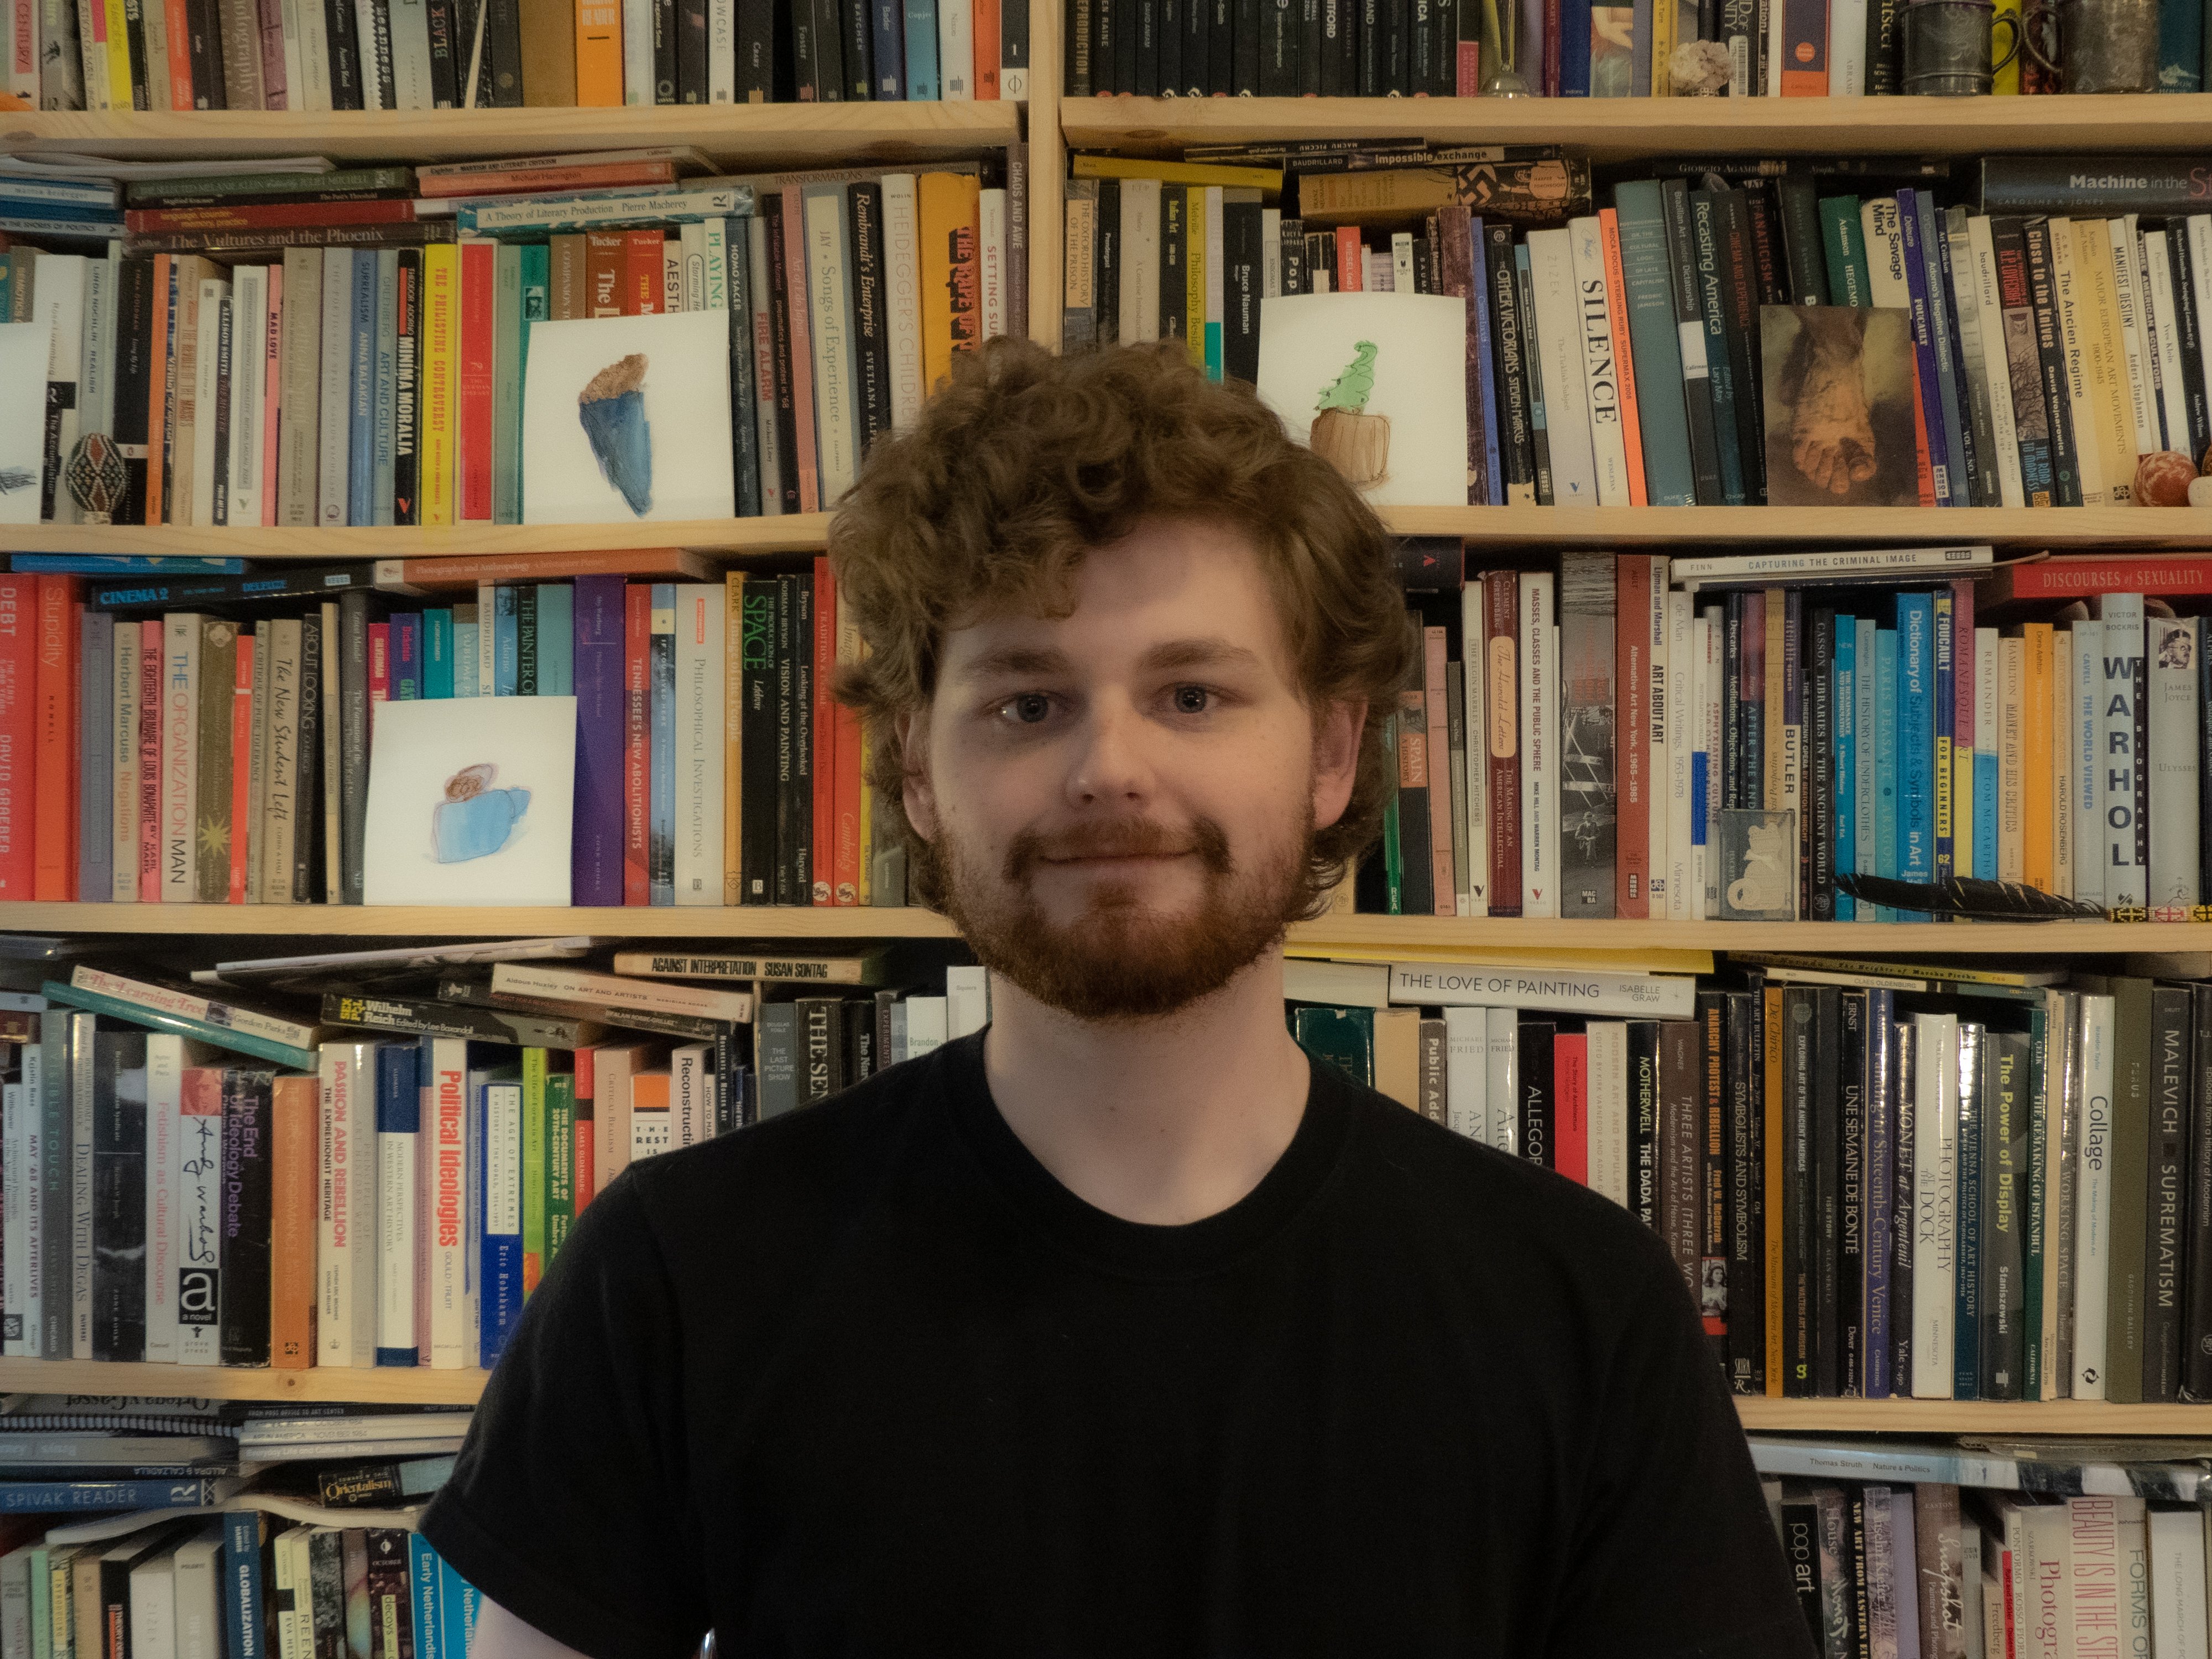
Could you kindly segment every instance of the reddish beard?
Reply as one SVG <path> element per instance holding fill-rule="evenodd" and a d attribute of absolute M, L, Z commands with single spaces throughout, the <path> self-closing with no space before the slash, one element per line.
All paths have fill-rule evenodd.
<path fill-rule="evenodd" d="M 1166 1015 L 1215 990 L 1279 941 L 1301 909 L 1316 828 L 1309 802 L 1292 842 L 1238 864 L 1218 822 L 1201 817 L 1180 833 L 1146 819 L 1103 823 L 1050 836 L 1026 829 L 1012 837 L 995 879 L 948 835 L 943 840 L 945 910 L 959 926 L 976 959 L 1043 1004 L 1088 1020 L 1133 1020 Z M 1097 877 L 1082 915 L 1065 925 L 1050 921 L 1035 894 L 1031 878 L 1037 866 L 1052 860 L 1169 854 L 1193 855 L 1202 870 L 1203 893 L 1188 913 L 1164 913 L 1144 903 L 1128 882 Z"/>

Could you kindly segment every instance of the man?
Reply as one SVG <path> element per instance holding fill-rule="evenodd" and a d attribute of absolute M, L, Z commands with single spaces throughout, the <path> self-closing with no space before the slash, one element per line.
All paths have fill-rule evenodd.
<path fill-rule="evenodd" d="M 599 1659 L 682 1659 L 711 1626 L 723 1656 L 1559 1656 L 1803 1659 L 1812 1650 L 1728 1395 L 1681 1276 L 1657 1238 L 1605 1197 L 1441 1128 L 1307 1058 L 1285 1030 L 1280 941 L 1374 836 L 1389 784 L 1378 738 L 1410 650 L 1382 529 L 1351 489 L 1242 388 L 1209 384 L 1170 349 L 1053 356 L 1001 341 L 962 366 L 909 434 L 879 441 L 831 534 L 841 585 L 872 653 L 844 689 L 875 732 L 878 801 L 902 801 L 915 890 L 953 916 L 994 978 L 992 1024 L 809 1109 L 633 1168 L 596 1199 L 531 1304 L 424 1531 L 488 1599 L 476 1659 L 578 1651 Z"/>

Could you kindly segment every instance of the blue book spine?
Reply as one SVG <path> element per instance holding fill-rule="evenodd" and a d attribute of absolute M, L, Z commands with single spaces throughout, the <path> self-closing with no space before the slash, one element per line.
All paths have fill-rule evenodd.
<path fill-rule="evenodd" d="M 1543 386 L 1537 358 L 1524 321 L 1522 343 L 1522 361 L 1528 381 L 1528 398 L 1532 448 L 1544 489 L 1549 491 L 1548 435 Z M 1524 319 L 1528 313 L 1527 297 L 1532 291 L 1532 267 L 1525 241 L 1516 244 L 1514 250 L 1516 291 L 1522 298 L 1522 310 Z"/>
<path fill-rule="evenodd" d="M 504 584 L 495 589 L 494 680 L 493 696 L 514 696 L 519 692 L 520 653 L 517 589 Z"/>
<path fill-rule="evenodd" d="M 195 556 L 114 556 L 18 553 L 9 556 L 11 571 L 19 574 L 67 574 L 110 575 L 131 574 L 244 574 L 246 564 L 243 558 Z"/>
<path fill-rule="evenodd" d="M 1867 993 L 1865 1091 L 1865 1225 L 1863 1232 L 1863 1394 L 1868 1398 L 1888 1398 L 1891 1358 L 1890 1255 L 1893 1229 L 1897 1042 L 1894 1030 L 1894 992 L 1871 988 Z"/>
<path fill-rule="evenodd" d="M 0 1514 L 33 1514 L 210 1507 L 216 1501 L 217 1480 L 206 1478 L 145 1478 L 112 1480 L 0 1482 Z"/>
<path fill-rule="evenodd" d="M 376 366 L 377 297 L 375 278 L 377 261 L 374 251 L 357 249 L 353 278 L 349 366 L 349 448 L 347 524 L 363 527 L 374 523 L 374 455 L 377 428 Z"/>
<path fill-rule="evenodd" d="M 481 1593 L 441 1558 L 441 1607 L 445 1630 L 443 1647 L 449 1656 L 465 1656 L 470 1650 L 482 1603 Z"/>
<path fill-rule="evenodd" d="M 380 1188 L 382 1172 L 398 1168 L 411 1171 L 416 1168 L 420 1124 L 419 1049 L 400 1042 L 380 1046 L 377 1055 L 377 1092 L 375 1108 Z M 383 1316 L 390 1299 L 391 1273 L 404 1271 L 410 1315 L 405 1322 L 405 1334 L 413 1336 L 412 1301 L 415 1258 L 422 1244 L 415 1231 L 413 1208 L 409 1206 L 405 1240 L 379 1237 L 379 1339 L 398 1332 L 386 1327 Z M 386 1346 L 380 1340 L 374 1353 L 377 1367 L 414 1367 L 419 1363 L 419 1349 L 411 1344 Z M 389 1210 L 380 1196 L 380 1212 Z"/>
<path fill-rule="evenodd" d="M 1980 1398 L 1979 1336 L 1982 1221 L 1980 1196 L 1984 1120 L 1990 1103 L 1981 1085 L 1983 1046 L 1990 1039 L 1983 1027 L 1961 1020 L 1958 1029 L 1960 1087 L 1956 1209 L 1957 1225 L 1954 1300 L 1954 1400 L 1967 1401 Z"/>
<path fill-rule="evenodd" d="M 1932 639 L 1934 650 L 1932 779 L 1935 879 L 1947 881 L 1956 875 L 1955 770 L 1954 757 L 1957 674 L 1954 601 L 1948 591 L 1932 594 Z"/>
<path fill-rule="evenodd" d="M 539 585 L 537 592 L 537 642 L 538 694 L 541 696 L 574 696 L 573 674 L 574 636 L 572 587 L 565 583 Z"/>
<path fill-rule="evenodd" d="M 79 703 L 78 897 L 89 902 L 112 900 L 112 874 L 114 618 L 106 613 L 86 611 L 80 620 Z"/>
<path fill-rule="evenodd" d="M 482 694 L 477 678 L 479 623 L 455 623 L 453 631 L 453 696 L 473 698 Z"/>
<path fill-rule="evenodd" d="M 449 699 L 454 695 L 453 622 L 451 610 L 435 609 L 422 613 L 422 673 L 421 695 L 426 698 Z"/>
<path fill-rule="evenodd" d="M 1897 596 L 1899 650 L 1899 878 L 1927 884 L 1934 874 L 1934 665 L 1932 602 L 1927 593 Z M 1904 922 L 1925 920 L 1922 913 L 1900 911 L 1894 919 Z"/>
<path fill-rule="evenodd" d="M 483 1154 L 477 1163 L 483 1220 L 479 1277 L 479 1345 L 483 1366 L 491 1368 L 503 1352 L 523 1309 L 523 1255 L 520 1211 L 522 1139 L 522 1088 L 518 1082 L 485 1080 L 472 1107 L 481 1117 Z"/>
<path fill-rule="evenodd" d="M 372 523 L 381 527 L 395 524 L 398 370 L 398 249 L 380 250 L 375 256 L 375 325 L 374 416 L 374 441 L 372 479 Z"/>
<path fill-rule="evenodd" d="M 223 1605 L 229 1633 L 228 1659 L 264 1659 L 264 1632 L 265 1628 L 261 1571 L 261 1516 L 258 1510 L 228 1511 L 223 1516 L 224 1552 Z"/>
<path fill-rule="evenodd" d="M 391 651 L 390 695 L 393 701 L 418 699 L 422 694 L 422 615 L 402 612 L 390 616 L 389 639 Z"/>
<path fill-rule="evenodd" d="M 675 805 L 674 708 L 676 696 L 674 662 L 675 585 L 657 583 L 651 587 L 652 634 L 650 657 L 650 769 L 648 840 L 649 904 L 674 904 L 673 861 Z"/>
<path fill-rule="evenodd" d="M 413 1659 L 443 1659 L 444 1649 L 441 1597 L 443 1578 L 441 1557 L 418 1532 L 408 1533 L 409 1561 L 414 1636 Z"/>
<path fill-rule="evenodd" d="M 1835 826 L 1834 870 L 1839 873 L 1856 871 L 1856 828 L 1853 805 L 1856 799 L 1856 629 L 1854 617 L 1843 614 L 1835 618 L 1832 684 L 1834 769 L 1832 821 Z M 1838 888 L 1833 898 L 1835 921 L 1855 920 L 1855 900 Z"/>
<path fill-rule="evenodd" d="M 1900 190 L 1897 194 L 1922 410 L 1936 506 L 1948 507 L 1955 504 L 1952 491 L 1952 457 L 1947 441 L 1927 276 L 1928 267 L 1923 253 L 1914 191 Z"/>
<path fill-rule="evenodd" d="M 1916 191 L 1916 210 L 1919 223 L 1921 252 L 1926 269 L 1931 337 L 1935 350 L 1951 471 L 1953 505 L 1974 505 L 1972 426 L 1960 377 L 1962 352 L 1957 342 L 1954 300 L 1948 282 L 1948 239 L 1932 191 Z"/>
<path fill-rule="evenodd" d="M 872 44 L 874 100 L 903 100 L 905 97 L 904 13 L 902 0 L 871 0 Z"/>
<path fill-rule="evenodd" d="M 1589 96 L 1592 12 L 1591 0 L 1562 0 L 1558 14 L 1559 32 L 1558 96 Z"/>
<path fill-rule="evenodd" d="M 1875 637 L 1875 873 L 1893 879 L 1899 875 L 1899 638 L 1894 629 L 1878 629 Z M 1895 910 L 1876 906 L 1876 920 L 1886 922 L 1897 921 Z"/>
<path fill-rule="evenodd" d="M 1479 386 L 1487 469 L 1487 500 L 1490 505 L 1503 505 L 1504 489 L 1499 448 L 1498 417 L 1493 375 L 1488 367 L 1493 362 L 1488 293 L 1487 255 L 1483 220 L 1477 216 L 1470 219 L 1471 257 L 1471 289 L 1479 362 L 1482 367 Z"/>
<path fill-rule="evenodd" d="M 904 58 L 907 74 L 906 100 L 909 101 L 934 101 L 939 98 L 938 61 L 938 24 L 936 0 L 904 0 Z"/>

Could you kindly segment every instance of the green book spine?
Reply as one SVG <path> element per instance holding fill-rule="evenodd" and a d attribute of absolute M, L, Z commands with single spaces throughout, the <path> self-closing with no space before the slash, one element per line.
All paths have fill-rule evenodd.
<path fill-rule="evenodd" d="M 1694 479 L 1683 389 L 1683 368 L 1674 306 L 1662 191 L 1657 180 L 1623 182 L 1614 191 L 1624 289 L 1632 356 L 1637 369 L 1636 391 L 1648 501 L 1655 506 L 1688 506 L 1695 503 Z"/>
<path fill-rule="evenodd" d="M 1830 290 L 1837 304 L 1863 308 L 1872 304 L 1870 278 L 1861 218 L 1861 200 L 1856 196 L 1821 198 L 1819 205 Z"/>
<path fill-rule="evenodd" d="M 1364 1086 L 1373 1086 L 1373 1011 L 1368 1008 L 1309 1005 L 1297 1006 L 1291 1016 L 1293 1037 L 1313 1056 L 1334 1063 Z"/>
<path fill-rule="evenodd" d="M 2146 979 L 2117 978 L 2111 982 L 2115 1001 L 2112 1158 L 2112 1228 L 2110 1237 L 2106 1400 L 2124 1403 L 2142 1403 L 2145 1299 L 2146 1193 L 2150 1147 L 2153 984 Z"/>
<path fill-rule="evenodd" d="M 547 1235 L 547 1115 L 548 1054 L 544 1048 L 532 1048 L 523 1050 L 522 1070 L 523 1096 L 522 1230 L 525 1297 L 532 1291 L 543 1276 Z"/>
<path fill-rule="evenodd" d="M 544 1141 L 543 1157 L 545 1176 L 544 1210 L 545 1233 L 544 1269 L 550 1271 L 574 1222 L 574 1158 L 576 1110 L 574 1078 L 570 1073 L 555 1073 L 547 1076 L 544 1121 Z"/>
<path fill-rule="evenodd" d="M 248 1033 L 138 1006 L 59 981 L 46 981 L 40 991 L 50 1001 L 118 1019 L 143 1028 L 186 1036 L 233 1051 L 310 1073 L 318 1072 L 320 1061 L 314 1049 L 296 1047 Z"/>
<path fill-rule="evenodd" d="M 451 699 L 453 695 L 453 616 L 450 609 L 434 609 L 423 612 L 422 642 L 422 697 L 434 699 Z"/>
<path fill-rule="evenodd" d="M 495 270 L 494 423 L 492 468 L 494 523 L 507 525 L 521 524 L 521 422 L 523 309 L 522 246 L 501 242 L 495 249 Z"/>

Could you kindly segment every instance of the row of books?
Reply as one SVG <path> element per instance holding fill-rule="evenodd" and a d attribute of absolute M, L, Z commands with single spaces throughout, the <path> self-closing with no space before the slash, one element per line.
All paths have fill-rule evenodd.
<path fill-rule="evenodd" d="M 2093 506 L 2135 500 L 2142 458 L 2171 452 L 2185 485 L 2212 439 L 2203 320 L 2212 289 L 2212 217 L 2176 209 L 2160 224 L 2089 204 L 2069 217 L 2049 209 L 2084 192 L 2050 180 L 2044 159 L 1984 164 L 1979 213 L 1911 187 L 1890 196 L 1821 195 L 1813 176 L 1624 179 L 1597 212 L 1576 164 L 1501 150 L 1463 163 L 1298 174 L 1297 213 L 1267 206 L 1266 188 L 1176 180 L 1172 164 L 1125 163 L 1068 181 L 1070 224 L 1091 230 L 1067 271 L 1066 334 L 1072 343 L 1182 337 L 1215 371 L 1257 380 L 1267 297 L 1383 289 L 1453 295 L 1467 301 L 1468 501 L 1492 503 Z M 1848 393 L 1842 416 L 1820 393 L 1832 383 Z"/>
<path fill-rule="evenodd" d="M 801 1107 L 988 1021 L 988 987 L 981 969 L 951 968 L 944 994 L 823 986 L 756 1007 L 753 990 L 662 982 L 538 963 L 509 961 L 369 992 L 330 991 L 299 1006 L 82 965 L 44 989 L 39 1011 L 0 1012 L 14 1036 L 0 1144 L 0 1303 L 9 1356 L 239 1366 L 490 1367 L 503 1351 L 525 1302 L 593 1195 L 632 1162 Z M 854 978 L 877 977 L 868 958 L 836 963 Z"/>
<path fill-rule="evenodd" d="M 11 0 L 0 11 L 9 44 L 0 85 L 35 109 L 355 111 L 830 100 L 1025 99 L 1030 31 L 1027 7 L 988 0 L 172 0 L 140 8 L 116 0 L 76 0 L 72 5 Z"/>
<path fill-rule="evenodd" d="M 864 781 L 864 734 L 856 714 L 831 697 L 833 671 L 862 652 L 822 556 L 796 574 L 734 571 L 713 582 L 697 555 L 663 550 L 628 555 L 528 556 L 507 564 L 585 564 L 599 572 L 567 581 L 472 581 L 483 561 L 395 560 L 396 578 L 421 604 L 371 586 L 373 566 L 285 568 L 270 575 L 92 582 L 62 574 L 0 577 L 0 897 L 155 903 L 352 903 L 404 901 L 408 895 L 369 890 L 372 757 L 382 753 L 379 713 L 388 702 L 505 696 L 574 698 L 575 768 L 572 799 L 540 805 L 570 817 L 568 900 L 578 905 L 885 904 L 905 902 L 903 847 Z M 678 580 L 626 581 L 610 562 Z"/>
<path fill-rule="evenodd" d="M 939 172 L 787 176 L 785 183 L 471 202 L 415 198 L 366 169 L 368 200 L 231 198 L 207 205 L 131 207 L 106 256 L 12 249 L 7 305 L 50 330 L 48 398 L 0 416 L 0 445 L 39 465 L 40 519 L 203 526 L 516 524 L 558 518 L 565 498 L 538 490 L 527 467 L 529 332 L 536 323 L 688 313 L 727 314 L 706 373 L 726 383 L 731 438 L 717 484 L 698 478 L 687 492 L 704 509 L 741 516 L 820 510 L 851 484 L 869 439 L 917 416 L 925 388 L 948 373 L 951 354 L 1012 329 L 1026 237 L 1008 192 L 965 162 Z"/>
<path fill-rule="evenodd" d="M 1289 1018 L 1301 1042 L 1450 1127 L 1571 1177 L 1621 1204 L 1664 1237 L 1704 1311 L 1708 1334 L 1736 1393 L 1769 1396 L 2160 1401 L 2212 1399 L 2212 1202 L 2192 1196 L 2212 1163 L 2212 984 L 1771 957 L 1742 958 L 1743 989 L 1678 978 L 1428 963 L 1292 963 L 1286 990 Z"/>

